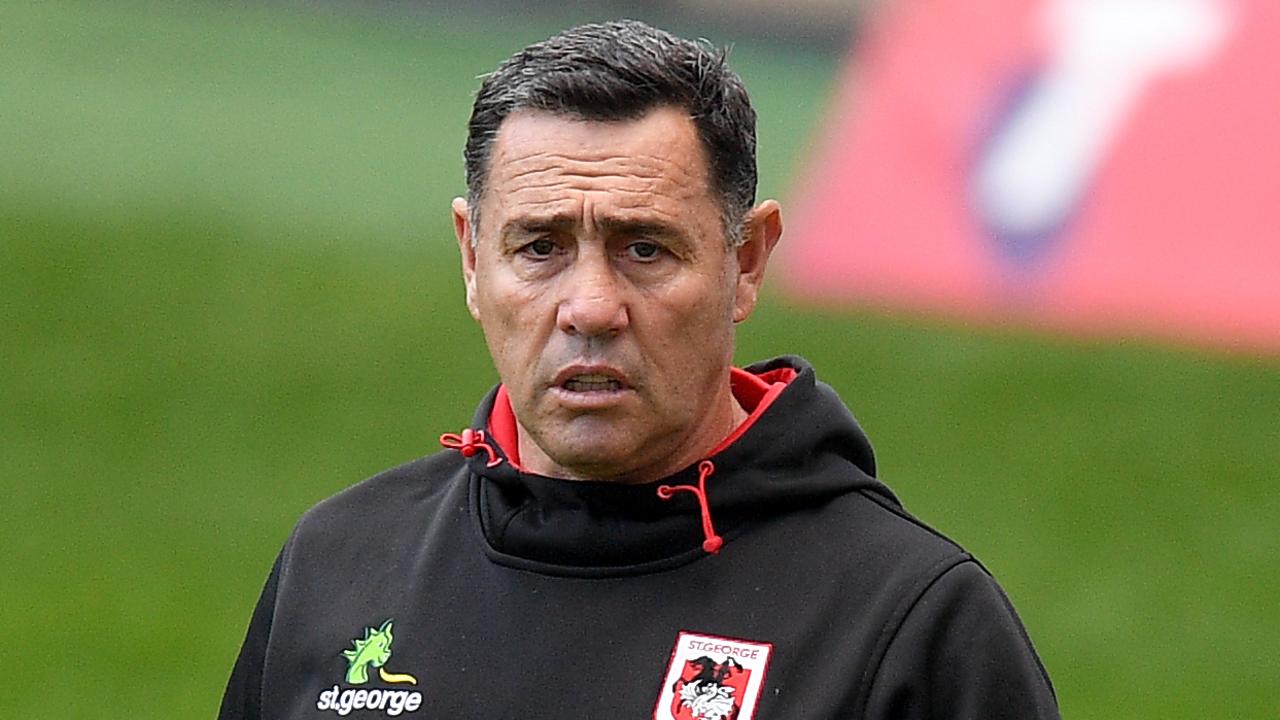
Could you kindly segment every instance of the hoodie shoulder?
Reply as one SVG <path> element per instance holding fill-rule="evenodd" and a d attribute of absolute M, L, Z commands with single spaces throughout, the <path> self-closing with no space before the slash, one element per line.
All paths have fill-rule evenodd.
<path fill-rule="evenodd" d="M 963 709 L 964 716 L 1003 720 L 1059 720 L 1055 691 L 1021 621 L 1002 589 L 985 569 L 972 560 L 955 565 L 934 579 L 897 624 L 862 695 L 865 699 L 864 717 L 903 720 L 924 720 Z"/>
<path fill-rule="evenodd" d="M 320 538 L 342 541 L 376 533 L 381 534 L 412 517 L 423 518 L 430 515 L 444 503 L 452 502 L 449 491 L 465 478 L 465 463 L 456 452 L 439 452 L 386 470 L 354 485 L 318 503 L 303 514 L 294 531 L 297 540 L 305 543 Z"/>
<path fill-rule="evenodd" d="M 863 678 L 859 694 L 865 704 L 865 718 L 929 718 L 956 706 L 975 708 L 974 717 L 1001 718 L 1058 718 L 1052 685 L 1016 612 L 1001 587 L 982 564 L 960 545 L 878 493 L 864 489 L 839 498 L 835 503 L 846 516 L 845 557 L 857 559 L 842 570 L 850 587 L 891 589 L 880 595 L 882 623 L 871 672 Z"/>
<path fill-rule="evenodd" d="M 880 558 L 874 565 L 881 566 L 881 571 L 892 574 L 901 582 L 924 587 L 956 564 L 974 559 L 961 545 L 905 510 L 893 496 L 884 494 L 874 487 L 864 487 L 842 496 L 833 503 L 845 517 L 843 525 L 846 530 L 842 539 L 847 551 L 861 557 Z"/>

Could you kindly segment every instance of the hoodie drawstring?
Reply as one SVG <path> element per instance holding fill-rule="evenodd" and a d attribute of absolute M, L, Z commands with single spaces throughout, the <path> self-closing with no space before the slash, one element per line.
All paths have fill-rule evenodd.
<path fill-rule="evenodd" d="M 498 457 L 492 445 L 486 442 L 484 431 L 467 428 L 460 434 L 446 433 L 441 435 L 439 441 L 443 447 L 458 450 L 464 457 L 469 458 L 477 454 L 478 450 L 484 450 L 488 456 L 487 467 L 493 467 L 502 463 L 502 459 Z"/>
<path fill-rule="evenodd" d="M 723 545 L 723 538 L 716 533 L 712 522 L 709 504 L 706 493 L 706 480 L 715 470 L 714 464 L 709 460 L 703 460 L 698 465 L 699 475 L 697 486 L 689 485 L 660 485 L 656 490 L 658 497 L 663 500 L 669 500 L 678 492 L 688 492 L 694 494 L 699 504 L 704 539 L 702 549 L 709 554 L 717 554 Z M 460 434 L 448 433 L 440 435 L 439 442 L 443 447 L 458 450 L 465 458 L 471 458 L 482 450 L 488 455 L 486 466 L 493 467 L 501 464 L 502 460 L 497 454 L 494 448 L 486 439 L 484 431 L 466 428 Z"/>
<path fill-rule="evenodd" d="M 675 493 L 681 491 L 693 493 L 699 502 L 703 530 L 705 539 L 702 545 L 703 550 L 710 554 L 717 554 L 723 545 L 723 538 L 716 533 L 712 524 L 710 509 L 706 494 L 705 484 L 706 480 L 715 470 L 714 464 L 709 460 L 702 460 L 699 465 L 699 477 L 697 486 L 687 485 L 662 485 L 657 488 L 657 494 L 660 499 L 665 500 L 671 499 Z"/>

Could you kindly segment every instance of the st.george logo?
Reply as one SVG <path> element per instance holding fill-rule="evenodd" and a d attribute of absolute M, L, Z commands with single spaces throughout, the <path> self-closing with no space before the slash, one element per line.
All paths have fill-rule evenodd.
<path fill-rule="evenodd" d="M 392 619 L 387 619 L 376 631 L 366 626 L 363 639 L 353 639 L 353 648 L 344 650 L 342 654 L 348 661 L 349 665 L 346 675 L 346 681 L 353 684 L 362 684 L 368 681 L 368 666 L 376 667 L 382 680 L 389 683 L 407 683 L 416 685 L 417 681 L 412 675 L 388 673 L 383 666 L 391 658 L 392 628 Z"/>
<path fill-rule="evenodd" d="M 772 648 L 770 644 L 682 632 L 678 636 L 654 714 L 655 720 L 749 720 L 754 716 Z"/>
<path fill-rule="evenodd" d="M 369 668 L 377 668 L 379 678 L 383 683 L 417 685 L 416 677 L 409 674 L 389 672 L 385 667 L 392 657 L 393 628 L 392 619 L 387 619 L 377 629 L 366 627 L 362 638 L 353 639 L 351 648 L 342 651 L 341 655 L 348 662 L 344 680 L 351 685 L 363 685 L 369 682 Z M 380 710 L 389 716 L 397 716 L 405 712 L 413 712 L 420 708 L 422 701 L 421 692 L 402 689 L 374 687 L 370 688 L 345 687 L 336 684 L 320 693 L 316 704 L 317 710 L 331 710 L 344 717 L 355 710 Z"/>

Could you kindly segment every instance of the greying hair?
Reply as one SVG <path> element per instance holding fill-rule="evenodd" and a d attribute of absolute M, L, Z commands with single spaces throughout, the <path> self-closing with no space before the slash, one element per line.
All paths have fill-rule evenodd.
<path fill-rule="evenodd" d="M 720 203 L 726 240 L 732 248 L 741 242 L 745 216 L 754 204 L 757 183 L 755 113 L 741 78 L 726 64 L 727 49 L 717 49 L 704 42 L 689 41 L 638 21 L 624 20 L 576 26 L 515 53 L 484 78 L 473 106 L 464 155 L 473 237 L 479 221 L 478 206 L 486 186 L 492 147 L 502 122 L 514 112 L 528 109 L 545 111 L 587 121 L 621 121 L 638 119 L 659 106 L 675 106 L 689 113 L 709 162 L 708 175 Z"/>

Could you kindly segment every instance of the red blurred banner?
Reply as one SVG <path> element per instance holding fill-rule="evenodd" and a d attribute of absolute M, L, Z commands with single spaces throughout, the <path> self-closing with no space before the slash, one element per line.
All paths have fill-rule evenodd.
<path fill-rule="evenodd" d="M 800 184 L 782 254 L 783 282 L 792 294 L 806 299 L 947 313 L 996 321 L 1011 317 L 1079 332 L 1171 337 L 1247 350 L 1280 352 L 1280 130 L 1280 0 L 985 0 L 979 3 L 902 0 L 877 16 L 851 58 L 812 168 Z"/>

